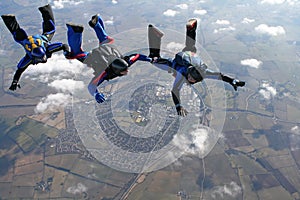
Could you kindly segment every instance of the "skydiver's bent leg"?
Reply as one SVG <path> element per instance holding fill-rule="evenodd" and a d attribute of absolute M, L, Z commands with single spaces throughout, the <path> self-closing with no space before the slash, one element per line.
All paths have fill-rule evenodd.
<path fill-rule="evenodd" d="M 149 57 L 153 58 L 156 57 L 160 57 L 161 39 L 163 37 L 164 33 L 162 32 L 157 28 L 150 24 L 148 27 L 148 34 L 149 52 Z"/>
<path fill-rule="evenodd" d="M 82 62 L 84 61 L 87 56 L 88 53 L 83 51 L 81 47 L 82 45 L 82 33 L 84 29 L 84 27 L 80 25 L 77 25 L 69 23 L 67 25 L 66 23 L 67 29 L 67 35 L 68 43 L 71 49 L 71 51 L 69 55 L 66 55 L 66 58 L 71 59 L 77 59 Z"/>
<path fill-rule="evenodd" d="M 192 52 L 196 53 L 197 50 L 195 45 L 196 41 L 196 34 L 197 24 L 197 20 L 195 19 L 189 19 L 186 25 L 186 34 L 185 49 L 184 47 L 183 51 L 192 51 Z"/>
<path fill-rule="evenodd" d="M 233 86 L 233 87 L 236 92 L 237 88 L 238 87 L 242 87 L 246 84 L 245 83 L 244 81 L 239 81 L 241 80 L 234 79 L 225 75 L 221 74 L 221 78 L 223 81 L 228 83 Z"/>
<path fill-rule="evenodd" d="M 55 32 L 55 22 L 54 17 L 51 6 L 48 4 L 42 7 L 39 7 L 39 11 L 41 12 L 43 20 L 42 26 L 43 30 L 43 35 L 44 35 L 48 38 L 49 42 L 52 38 Z"/>
<path fill-rule="evenodd" d="M 25 31 L 21 28 L 20 27 L 17 21 L 15 16 L 13 15 L 3 15 L 1 16 L 5 24 L 13 36 L 15 41 L 19 43 L 28 37 Z"/>
<path fill-rule="evenodd" d="M 95 31 L 100 44 L 102 44 L 106 43 L 110 44 L 114 42 L 114 39 L 111 37 L 106 33 L 103 21 L 100 15 L 98 14 L 93 16 L 92 15 L 91 21 L 90 19 L 89 24 Z"/>

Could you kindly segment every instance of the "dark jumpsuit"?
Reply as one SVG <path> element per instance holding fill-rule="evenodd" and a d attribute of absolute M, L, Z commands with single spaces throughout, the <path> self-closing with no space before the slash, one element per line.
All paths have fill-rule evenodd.
<path fill-rule="evenodd" d="M 83 51 L 81 47 L 82 45 L 82 34 L 83 28 L 79 31 L 74 30 L 74 25 L 70 24 L 67 24 L 67 29 L 68 42 L 71 49 L 71 55 L 66 58 L 72 59 L 76 59 L 84 63 L 86 63 L 85 61 L 89 59 L 89 56 L 92 56 L 93 52 L 89 52 Z M 104 70 L 100 70 L 96 68 L 103 68 L 103 66 L 89 66 L 94 69 L 95 73 L 95 77 L 91 81 L 88 86 L 89 93 L 93 96 L 99 92 L 97 88 L 103 81 L 107 80 L 107 81 L 123 75 L 118 75 L 113 73 L 113 71 L 109 68 L 107 63 L 105 63 Z M 93 28 L 96 34 L 99 41 L 99 49 L 102 46 L 111 46 L 112 42 L 104 43 L 109 37 L 105 30 L 104 24 L 102 19 L 98 14 L 98 21 Z M 132 54 L 128 56 L 123 56 L 119 53 L 120 58 L 123 58 L 127 62 L 129 67 L 133 64 L 138 60 L 143 61 L 151 62 L 153 60 L 146 55 L 138 54 Z M 114 49 L 115 52 L 118 52 L 118 49 Z"/>

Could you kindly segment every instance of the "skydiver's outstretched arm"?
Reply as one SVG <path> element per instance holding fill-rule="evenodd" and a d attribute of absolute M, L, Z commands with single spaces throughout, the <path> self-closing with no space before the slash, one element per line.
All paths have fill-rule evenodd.
<path fill-rule="evenodd" d="M 14 75 L 13 80 L 10 87 L 8 88 L 13 91 L 17 89 L 18 86 L 20 88 L 19 82 L 18 84 L 20 78 L 22 74 L 27 68 L 31 63 L 32 65 L 32 59 L 26 54 L 20 61 L 18 64 L 17 69 Z"/>
<path fill-rule="evenodd" d="M 15 41 L 19 43 L 24 40 L 28 37 L 25 31 L 25 30 L 20 27 L 18 22 L 17 21 L 15 16 L 10 14 L 6 15 L 3 15 L 1 16 L 5 24 L 13 36 Z"/>
<path fill-rule="evenodd" d="M 186 25 L 186 37 L 185 46 L 183 50 L 181 51 L 191 51 L 195 53 L 196 53 L 197 50 L 195 45 L 196 41 L 196 34 L 197 24 L 197 20 L 195 19 L 189 19 Z"/>
<path fill-rule="evenodd" d="M 55 22 L 54 17 L 51 6 L 48 4 L 46 5 L 38 8 L 42 15 L 43 21 L 42 25 L 43 31 L 43 33 L 41 33 L 47 37 L 49 41 L 51 40 L 54 34 L 56 29 L 55 28 Z"/>
<path fill-rule="evenodd" d="M 149 52 L 149 57 L 151 58 L 155 58 L 155 57 L 159 58 L 160 56 L 161 43 L 161 39 L 163 36 L 165 34 L 156 27 L 150 24 L 148 26 L 148 34 Z"/>

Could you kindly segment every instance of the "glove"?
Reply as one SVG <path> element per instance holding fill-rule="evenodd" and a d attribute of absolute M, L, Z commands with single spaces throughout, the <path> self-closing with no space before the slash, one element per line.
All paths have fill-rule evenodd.
<path fill-rule="evenodd" d="M 98 102 L 96 103 L 100 103 L 99 104 L 104 102 L 105 100 L 104 94 L 100 93 L 99 94 L 98 92 L 94 94 L 95 100 Z"/>
<path fill-rule="evenodd" d="M 185 117 L 187 115 L 188 111 L 181 106 L 176 106 L 177 114 L 180 116 Z"/>
<path fill-rule="evenodd" d="M 14 80 L 13 79 L 13 83 L 12 81 L 10 88 L 9 86 L 9 90 L 12 90 L 13 91 L 17 89 L 18 88 L 16 87 L 21 88 L 20 85 L 19 83 L 18 85 L 18 81 Z"/>
<path fill-rule="evenodd" d="M 230 84 L 232 85 L 235 91 L 237 91 L 237 87 L 242 87 L 246 84 L 245 83 L 244 81 L 240 81 L 236 79 L 234 79 Z"/>

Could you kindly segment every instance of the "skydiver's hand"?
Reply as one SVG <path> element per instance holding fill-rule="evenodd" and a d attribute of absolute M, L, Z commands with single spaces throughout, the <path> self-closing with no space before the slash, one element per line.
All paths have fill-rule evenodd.
<path fill-rule="evenodd" d="M 21 88 L 20 85 L 19 83 L 18 85 L 18 81 L 14 80 L 13 79 L 13 83 L 12 81 L 10 88 L 9 86 L 9 90 L 12 90 L 13 91 L 17 89 L 17 88 Z"/>
<path fill-rule="evenodd" d="M 184 117 L 188 114 L 188 111 L 181 106 L 177 106 L 176 108 L 177 112 L 178 115 Z"/>
<path fill-rule="evenodd" d="M 98 93 L 98 92 L 94 94 L 95 100 L 98 102 L 96 103 L 100 103 L 99 104 L 104 102 L 105 101 L 105 97 L 104 94 L 100 93 Z"/>

